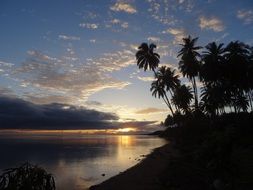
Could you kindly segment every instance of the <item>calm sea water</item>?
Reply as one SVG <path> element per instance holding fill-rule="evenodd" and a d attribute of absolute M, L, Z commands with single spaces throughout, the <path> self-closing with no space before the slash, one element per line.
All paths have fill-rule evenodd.
<path fill-rule="evenodd" d="M 18 166 L 27 161 L 43 167 L 55 176 L 57 190 L 80 190 L 86 189 L 90 186 L 101 182 L 117 174 L 138 163 L 141 159 L 145 158 L 142 156 L 150 153 L 155 148 L 165 144 L 164 140 L 156 137 L 140 135 L 133 135 L 129 136 L 125 135 L 77 135 L 62 134 L 58 135 L 28 135 L 30 136 L 18 135 L 12 136 L 0 135 L 0 148 L 1 152 L 0 161 L 0 170 L 6 169 L 6 168 Z M 105 173 L 105 177 L 101 175 Z"/>

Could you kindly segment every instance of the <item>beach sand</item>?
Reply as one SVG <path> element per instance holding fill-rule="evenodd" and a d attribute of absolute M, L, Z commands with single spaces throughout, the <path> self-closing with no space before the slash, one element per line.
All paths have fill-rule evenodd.
<path fill-rule="evenodd" d="M 161 185 L 160 185 L 158 177 L 161 176 L 166 169 L 169 163 L 169 160 L 176 156 L 177 152 L 170 143 L 156 149 L 138 164 L 119 174 L 105 181 L 100 184 L 96 185 L 90 187 L 90 190 L 112 190 L 116 189 L 125 190 L 161 190 Z"/>

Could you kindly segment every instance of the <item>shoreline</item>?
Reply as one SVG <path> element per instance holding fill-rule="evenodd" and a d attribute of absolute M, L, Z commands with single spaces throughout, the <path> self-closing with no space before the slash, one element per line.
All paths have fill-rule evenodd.
<path fill-rule="evenodd" d="M 166 144 L 160 147 L 156 148 L 149 154 L 139 163 L 131 167 L 123 172 L 104 181 L 99 184 L 91 186 L 89 189 L 92 190 L 108 190 L 120 188 L 122 190 L 130 190 L 128 189 L 135 190 L 161 190 L 161 185 L 159 182 L 159 178 L 166 170 L 170 160 L 171 160 L 178 155 L 177 151 L 175 150 L 170 142 L 167 142 Z"/>

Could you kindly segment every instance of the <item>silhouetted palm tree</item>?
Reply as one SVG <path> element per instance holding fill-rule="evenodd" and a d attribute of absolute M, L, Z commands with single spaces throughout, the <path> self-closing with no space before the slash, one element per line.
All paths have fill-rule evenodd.
<path fill-rule="evenodd" d="M 216 83 L 222 76 L 222 65 L 224 62 L 224 56 L 223 58 L 224 49 L 222 48 L 223 44 L 216 44 L 215 42 L 211 42 L 213 43 L 209 43 L 205 48 L 206 48 L 206 51 L 203 52 L 202 59 L 202 63 L 200 71 L 200 77 L 203 82 L 207 84 L 208 83 Z"/>
<path fill-rule="evenodd" d="M 230 103 L 234 108 L 236 113 L 238 110 L 243 109 L 239 103 L 238 105 L 238 99 L 241 100 L 250 89 L 249 77 L 248 79 L 247 74 L 249 67 L 249 53 L 250 53 L 249 49 L 247 45 L 243 43 L 238 41 L 233 41 L 235 42 L 230 42 L 225 49 L 225 65 L 224 63 L 225 68 L 223 73 L 226 80 L 228 84 L 229 94 L 231 95 L 230 98 Z"/>
<path fill-rule="evenodd" d="M 232 105 L 234 106 L 235 110 L 235 112 L 241 112 L 239 111 L 247 112 L 247 109 L 249 105 L 249 103 L 246 97 L 243 93 L 237 93 L 236 95 L 232 97 Z"/>
<path fill-rule="evenodd" d="M 174 114 L 174 113 L 170 102 L 166 94 L 165 87 L 159 80 L 155 80 L 157 81 L 153 81 L 151 84 L 151 86 L 150 91 L 152 92 L 152 96 L 160 98 L 161 97 L 162 97 L 164 101 L 170 110 L 173 116 Z"/>
<path fill-rule="evenodd" d="M 202 110 L 207 113 L 211 115 L 209 116 L 214 116 L 218 114 L 219 110 L 220 107 L 222 110 L 226 103 L 226 96 L 224 96 L 224 90 L 222 89 L 223 87 L 219 84 L 209 84 L 201 88 L 201 106 Z"/>
<path fill-rule="evenodd" d="M 157 68 L 160 61 L 160 57 L 158 53 L 154 53 L 154 49 L 156 48 L 156 45 L 152 44 L 148 45 L 147 43 L 143 43 L 137 48 L 139 49 L 136 54 L 137 66 L 141 69 L 143 68 L 145 72 L 148 69 L 153 70 L 155 73 L 155 69 Z"/>
<path fill-rule="evenodd" d="M 174 95 L 172 99 L 173 103 L 179 108 L 181 109 L 186 113 L 190 112 L 190 103 L 193 98 L 192 91 L 190 87 L 185 85 L 180 85 L 176 87 L 174 91 Z"/>
<path fill-rule="evenodd" d="M 191 36 L 186 37 L 188 38 L 183 38 L 183 44 L 180 44 L 182 47 L 178 54 L 178 57 L 181 57 L 179 64 L 179 68 L 183 75 L 184 76 L 185 76 L 189 79 L 192 84 L 194 92 L 195 105 L 195 109 L 199 108 L 198 107 L 198 97 L 196 81 L 195 77 L 198 76 L 199 71 L 200 67 L 200 62 L 199 60 L 200 54 L 196 51 L 202 48 L 200 46 L 196 46 L 196 41 L 197 43 L 198 38 L 193 38 L 192 40 Z"/>
<path fill-rule="evenodd" d="M 248 88 L 247 84 L 248 84 L 246 75 L 248 67 L 248 58 L 249 50 L 245 44 L 241 42 L 237 41 L 233 42 L 230 42 L 225 49 L 225 53 L 226 63 L 225 61 L 226 69 L 227 73 L 226 71 L 224 74 L 231 83 L 232 87 L 238 88 L 241 90 L 247 89 Z"/>
<path fill-rule="evenodd" d="M 247 75 L 249 86 L 248 97 L 251 109 L 252 112 L 253 110 L 253 47 L 250 47 L 249 50 L 250 50 L 248 64 Z"/>
<path fill-rule="evenodd" d="M 172 91 L 177 88 L 176 87 L 180 85 L 180 83 L 179 76 L 174 73 L 176 72 L 175 70 L 171 70 L 171 68 L 164 66 L 163 66 L 159 68 L 155 77 L 162 83 L 165 85 L 166 89 L 166 91 L 169 91 L 171 96 L 173 96 L 173 92 Z"/>

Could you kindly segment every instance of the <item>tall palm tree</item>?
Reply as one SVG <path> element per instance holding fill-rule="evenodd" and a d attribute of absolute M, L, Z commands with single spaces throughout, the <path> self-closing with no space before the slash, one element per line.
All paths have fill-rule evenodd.
<path fill-rule="evenodd" d="M 235 42 L 231 42 L 226 46 L 225 51 L 225 61 L 224 65 L 225 67 L 224 72 L 224 76 L 228 82 L 229 84 L 229 90 L 231 95 L 230 97 L 231 105 L 235 108 L 235 112 L 240 111 L 237 109 L 243 109 L 241 108 L 245 106 L 242 106 L 239 104 L 243 102 L 243 97 L 248 93 L 250 89 L 250 85 L 249 78 L 247 74 L 249 69 L 249 57 L 250 51 L 247 45 L 243 43 L 238 41 L 233 41 Z"/>
<path fill-rule="evenodd" d="M 179 76 L 175 74 L 176 71 L 171 69 L 171 68 L 164 66 L 163 66 L 159 68 L 155 77 L 166 87 L 166 91 L 169 91 L 172 98 L 173 95 L 173 92 L 180 84 Z"/>
<path fill-rule="evenodd" d="M 186 37 L 188 38 L 183 38 L 183 44 L 180 44 L 182 47 L 178 54 L 178 57 L 181 57 L 179 64 L 179 68 L 183 75 L 184 76 L 185 76 L 189 79 L 192 84 L 193 90 L 194 90 L 195 108 L 196 110 L 198 107 L 198 97 L 196 81 L 195 77 L 197 77 L 199 73 L 200 65 L 200 60 L 199 62 L 200 55 L 197 51 L 202 48 L 200 46 L 196 46 L 196 41 L 197 43 L 198 38 L 193 38 L 192 40 L 191 36 Z"/>
<path fill-rule="evenodd" d="M 246 97 L 243 93 L 238 93 L 237 95 L 233 97 L 234 101 L 233 102 L 234 107 L 236 108 L 235 110 L 236 112 L 240 112 L 242 110 L 243 112 L 247 112 L 247 111 L 249 104 L 249 103 Z"/>
<path fill-rule="evenodd" d="M 200 71 L 200 77 L 203 82 L 207 84 L 210 83 L 217 83 L 220 79 L 222 76 L 222 64 L 224 63 L 224 59 L 223 52 L 224 54 L 223 44 L 216 44 L 216 42 L 211 42 L 213 43 L 209 43 L 205 48 L 206 48 L 206 51 L 203 52 L 202 59 L 202 63 Z"/>
<path fill-rule="evenodd" d="M 193 98 L 193 93 L 192 95 L 191 88 L 188 86 L 184 85 L 180 85 L 176 87 L 174 91 L 174 95 L 172 99 L 173 103 L 179 108 L 183 110 L 184 113 L 188 113 L 190 110 L 190 103 Z"/>
<path fill-rule="evenodd" d="M 247 84 L 248 84 L 246 75 L 247 71 L 249 50 L 245 44 L 241 42 L 237 41 L 233 42 L 230 42 L 225 49 L 225 56 L 226 62 L 225 60 L 226 70 L 227 72 L 224 73 L 225 77 L 226 77 L 231 81 L 231 85 L 235 86 L 241 90 L 244 90 L 248 88 Z"/>
<path fill-rule="evenodd" d="M 154 52 L 154 49 L 157 47 L 155 46 L 157 45 L 153 44 L 148 45 L 147 43 L 143 43 L 137 48 L 139 49 L 136 54 L 137 66 L 141 69 L 143 68 L 145 72 L 148 69 L 152 70 L 155 74 L 155 69 L 157 68 L 160 61 L 160 56 L 159 54 Z"/>
<path fill-rule="evenodd" d="M 247 76 L 249 84 L 249 86 L 248 97 L 251 109 L 252 112 L 253 110 L 253 47 L 250 47 L 249 49 L 250 51 L 248 63 Z"/>
<path fill-rule="evenodd" d="M 226 97 L 224 94 L 223 86 L 219 84 L 208 84 L 201 88 L 201 106 L 204 111 L 212 116 L 214 116 L 218 114 L 219 110 L 219 108 L 223 108 L 225 106 L 226 102 Z"/>
<path fill-rule="evenodd" d="M 157 81 L 153 81 L 151 84 L 151 86 L 150 91 L 152 92 L 152 96 L 156 97 L 154 98 L 158 97 L 160 99 L 161 96 L 162 98 L 170 110 L 172 115 L 174 115 L 174 113 L 170 102 L 166 94 L 165 87 L 159 80 L 155 80 Z"/>

